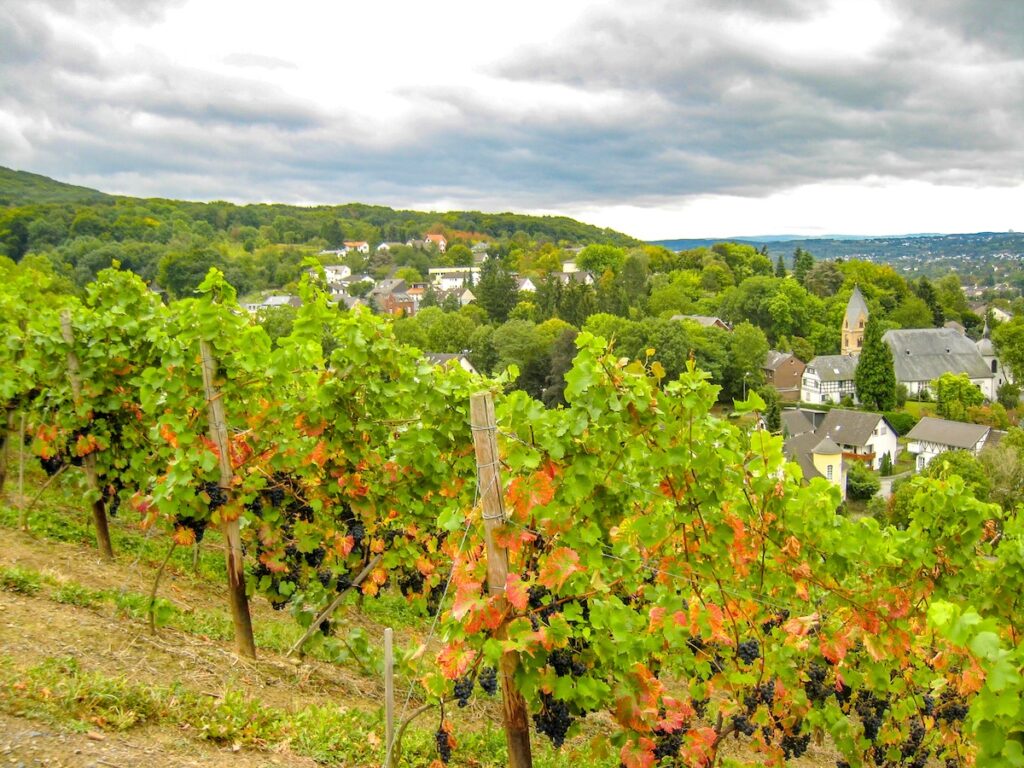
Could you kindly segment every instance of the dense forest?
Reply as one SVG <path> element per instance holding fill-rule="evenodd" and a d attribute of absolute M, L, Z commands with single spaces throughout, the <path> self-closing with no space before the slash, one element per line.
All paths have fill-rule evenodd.
<path fill-rule="evenodd" d="M 241 293 L 279 287 L 297 278 L 302 256 L 341 246 L 344 241 L 399 242 L 421 238 L 428 232 L 442 233 L 453 242 L 488 241 L 506 253 L 513 245 L 535 242 L 572 246 L 598 242 L 626 246 L 639 243 L 626 235 L 563 217 L 522 215 L 510 213 L 396 211 L 388 207 L 358 204 L 306 207 L 276 204 L 235 205 L 227 202 L 203 203 L 115 196 L 0 167 L 0 253 L 18 262 L 26 256 L 44 257 L 59 274 L 81 288 L 115 260 L 149 281 L 155 280 L 178 296 L 192 291 L 210 266 L 220 267 Z"/>

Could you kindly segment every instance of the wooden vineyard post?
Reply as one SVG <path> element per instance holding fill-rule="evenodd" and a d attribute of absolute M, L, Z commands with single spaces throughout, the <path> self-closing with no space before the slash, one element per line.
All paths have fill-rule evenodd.
<path fill-rule="evenodd" d="M 97 475 L 95 455 L 91 452 L 83 457 L 83 467 L 86 475 L 88 487 L 94 497 L 92 508 L 98 546 L 101 553 L 106 559 L 113 559 L 113 554 L 104 502 Z M 76 408 L 82 403 L 80 367 L 78 357 L 74 350 L 74 339 L 70 311 L 63 310 L 60 317 L 62 335 L 68 347 L 67 358 L 68 373 Z"/>
<path fill-rule="evenodd" d="M 256 652 L 251 620 L 246 593 L 239 523 L 237 519 L 222 521 L 222 531 L 224 538 L 228 580 L 229 600 L 234 628 L 236 650 L 240 655 L 255 658 Z M 225 413 L 222 399 L 214 383 L 216 367 L 211 348 L 207 341 L 200 340 L 203 379 L 206 398 L 210 438 L 218 448 L 220 473 L 219 486 L 226 494 L 230 494 L 233 476 L 231 464 Z"/>
<path fill-rule="evenodd" d="M 496 436 L 497 426 L 491 392 L 479 392 L 471 396 L 471 419 L 478 474 L 478 495 L 481 501 L 485 533 L 488 587 L 490 594 L 499 596 L 499 609 L 504 609 L 504 594 L 508 569 L 508 552 L 496 542 L 495 531 L 507 521 L 503 499 L 503 489 L 498 466 L 499 457 Z M 528 713 L 525 701 L 515 684 L 514 675 L 519 662 L 518 653 L 506 650 L 501 657 L 499 673 L 501 681 L 503 718 L 509 757 L 509 768 L 532 768 Z M 503 641 L 507 636 L 507 619 L 496 630 L 495 637 Z"/>
<path fill-rule="evenodd" d="M 7 471 L 10 461 L 10 445 L 14 424 L 14 416 L 15 412 L 13 408 L 8 408 L 7 412 L 5 425 L 0 425 L 2 432 L 0 435 L 0 494 L 4 490 Z"/>
<path fill-rule="evenodd" d="M 384 768 L 392 768 L 393 762 L 394 726 L 394 665 L 393 642 L 393 629 L 389 627 L 384 630 L 384 674 L 385 696 L 385 740 L 386 756 Z"/>

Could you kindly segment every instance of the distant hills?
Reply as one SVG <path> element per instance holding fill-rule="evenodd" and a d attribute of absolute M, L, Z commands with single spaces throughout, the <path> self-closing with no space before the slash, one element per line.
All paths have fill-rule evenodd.
<path fill-rule="evenodd" d="M 641 241 L 615 230 L 593 226 L 565 216 L 536 216 L 508 212 L 492 213 L 473 211 L 434 212 L 399 210 L 384 206 L 355 203 L 309 206 L 257 203 L 241 205 L 219 201 L 207 203 L 110 195 L 100 191 L 64 183 L 42 175 L 0 167 L 0 209 L 38 205 L 111 206 L 116 203 L 155 207 L 166 211 L 168 204 L 191 218 L 253 226 L 268 225 L 282 218 L 295 220 L 294 230 L 300 234 L 311 228 L 317 229 L 332 219 L 349 239 L 378 240 L 404 240 L 409 237 L 419 238 L 427 231 L 444 231 L 471 237 L 505 238 L 514 239 L 520 235 L 530 240 L 547 239 L 556 243 L 572 244 L 603 243 L 624 246 L 640 245 Z"/>
<path fill-rule="evenodd" d="M 820 238 L 801 238 L 785 235 L 738 238 L 657 240 L 652 243 L 677 251 L 709 246 L 722 241 L 745 243 L 758 248 L 765 246 L 773 259 L 780 255 L 788 259 L 798 247 L 810 252 L 820 261 L 838 258 L 856 258 L 888 263 L 896 263 L 904 260 L 957 258 L 963 256 L 992 256 L 999 255 L 1024 256 L 1024 233 L 1007 232 L 1001 233 L 984 232 L 963 234 L 919 234 L 884 237 L 864 237 L 837 235 Z"/>

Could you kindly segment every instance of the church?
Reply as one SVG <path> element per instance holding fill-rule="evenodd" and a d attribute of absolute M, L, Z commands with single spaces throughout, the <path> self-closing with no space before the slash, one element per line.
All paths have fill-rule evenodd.
<path fill-rule="evenodd" d="M 980 340 L 973 342 L 961 331 L 951 328 L 901 329 L 886 331 L 882 338 L 892 352 L 897 384 L 905 386 L 910 397 L 918 397 L 928 391 L 933 381 L 945 373 L 966 374 L 989 401 L 995 400 L 1000 386 L 1010 377 L 998 359 L 986 325 L 985 332 Z M 856 400 L 854 379 L 869 312 L 866 300 L 859 288 L 855 286 L 843 317 L 841 333 L 841 355 L 817 356 L 807 364 L 801 384 L 801 401 L 815 404 L 838 403 L 847 395 Z"/>

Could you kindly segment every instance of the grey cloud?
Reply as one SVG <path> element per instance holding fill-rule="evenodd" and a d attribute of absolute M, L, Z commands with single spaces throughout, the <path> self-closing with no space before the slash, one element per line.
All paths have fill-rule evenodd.
<path fill-rule="evenodd" d="M 223 62 L 242 67 L 253 67 L 269 69 L 296 69 L 297 65 L 293 62 L 277 57 L 259 54 L 245 53 L 233 53 L 224 57 Z"/>
<path fill-rule="evenodd" d="M 560 208 L 617 203 L 649 204 L 704 193 L 760 195 L 800 184 L 880 175 L 964 184 L 1021 184 L 1024 179 L 1024 64 L 1012 52 L 1012 37 L 1024 40 L 1024 27 L 1012 12 L 997 17 L 1003 33 L 986 38 L 984 25 L 944 0 L 922 12 L 898 5 L 902 25 L 891 43 L 865 57 L 829 62 L 794 56 L 774 58 L 752 42 L 725 35 L 722 16 L 783 20 L 809 18 L 823 6 L 810 0 L 703 0 L 637 4 L 588 18 L 555 48 L 522 48 L 490 74 L 495 80 L 524 85 L 555 84 L 588 98 L 624 106 L 597 113 L 569 107 L 528 120 L 519 106 L 488 101 L 478 93 L 443 83 L 405 95 L 423 107 L 406 140 L 385 146 L 367 140 L 367 116 L 329 114 L 257 79 L 260 69 L 290 64 L 261 54 L 229 54 L 227 63 L 254 70 L 229 78 L 193 71 L 156 56 L 129 62 L 109 60 L 99 51 L 58 41 L 34 4 L 0 10 L 0 110 L 19 115 L 37 127 L 25 134 L 33 170 L 115 191 L 178 197 L 331 202 L 349 200 L 410 205 L 443 198 L 471 208 Z M 11 164 L 25 156 L 0 136 L 0 163 Z M 164 3 L 150 2 L 140 11 L 143 22 L 164 11 Z M 85 4 L 54 0 L 49 6 L 80 14 Z M 105 0 L 103 12 L 116 13 L 129 0 Z M 456 117 L 432 119 L 435 106 Z M 999 74 L 978 80 L 984 70 Z"/>

